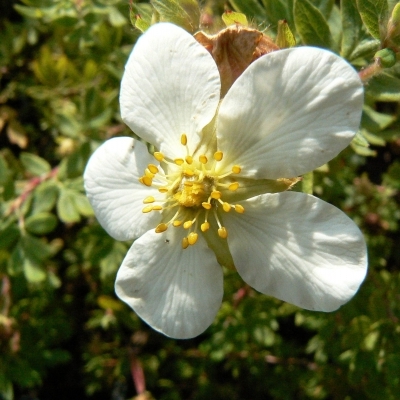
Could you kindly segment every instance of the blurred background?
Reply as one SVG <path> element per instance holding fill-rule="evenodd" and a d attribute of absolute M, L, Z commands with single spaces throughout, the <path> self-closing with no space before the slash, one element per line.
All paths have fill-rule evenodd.
<path fill-rule="evenodd" d="M 226 271 L 224 302 L 212 326 L 198 338 L 180 341 L 169 339 L 151 329 L 115 296 L 113 287 L 116 272 L 130 244 L 112 240 L 98 224 L 84 193 L 82 174 L 89 156 L 98 145 L 112 136 L 132 136 L 132 132 L 120 121 L 118 99 L 120 82 L 126 60 L 141 31 L 131 24 L 149 21 L 155 9 L 159 18 L 168 20 L 174 6 L 193 6 L 193 0 L 156 0 L 149 4 L 134 4 L 124 0 L 2 0 L 0 4 L 0 400 L 130 399 L 191 400 L 216 399 L 318 399 L 347 400 L 400 399 L 400 160 L 399 102 L 400 98 L 400 67 L 396 64 L 368 82 L 361 130 L 350 147 L 329 163 L 314 172 L 313 193 L 345 211 L 363 229 L 369 248 L 369 273 L 361 289 L 354 299 L 334 313 L 309 312 L 258 293 L 246 285 L 235 272 Z M 377 50 L 385 44 L 383 32 L 394 1 L 389 1 L 386 19 L 377 19 L 381 36 L 363 23 L 362 0 L 296 0 L 311 13 L 306 18 L 294 9 L 294 0 L 242 0 L 227 2 L 215 0 L 200 3 L 202 28 L 213 34 L 222 26 L 221 16 L 226 9 L 244 12 L 252 26 L 275 38 L 278 20 L 286 19 L 299 45 L 308 44 L 329 48 L 345 57 L 359 70 L 371 63 Z M 318 40 L 307 34 L 307 27 L 316 21 L 323 31 Z M 187 25 L 192 32 L 198 29 L 196 22 Z"/>

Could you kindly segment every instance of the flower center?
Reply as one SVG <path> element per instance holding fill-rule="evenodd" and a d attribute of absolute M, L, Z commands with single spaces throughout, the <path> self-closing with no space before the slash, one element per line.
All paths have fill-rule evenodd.
<path fill-rule="evenodd" d="M 156 211 L 163 212 L 163 220 L 155 229 L 156 234 L 166 231 L 169 226 L 182 227 L 188 230 L 188 235 L 182 240 L 182 246 L 185 250 L 189 245 L 194 245 L 198 238 L 198 226 L 200 221 L 200 230 L 204 232 L 210 229 L 209 216 L 213 214 L 218 226 L 218 235 L 225 240 L 228 235 L 226 228 L 222 226 L 218 214 L 220 208 L 225 212 L 235 211 L 242 214 L 244 210 L 243 206 L 237 204 L 233 205 L 222 200 L 224 191 L 236 191 L 240 184 L 232 179 L 232 175 L 238 174 L 242 171 L 240 165 L 233 165 L 229 173 L 219 174 L 216 171 L 217 164 L 223 159 L 223 151 L 214 152 L 213 160 L 209 161 L 206 155 L 200 155 L 196 160 L 189 152 L 186 134 L 181 134 L 181 145 L 186 148 L 186 157 L 172 160 L 167 159 L 161 152 L 155 152 L 154 156 L 157 161 L 165 164 L 168 173 L 166 174 L 153 164 L 149 164 L 145 170 L 144 174 L 139 180 L 143 185 L 157 188 L 159 192 L 165 196 L 161 199 L 157 199 L 152 196 L 147 197 L 142 201 L 146 205 L 141 212 L 145 213 Z"/>

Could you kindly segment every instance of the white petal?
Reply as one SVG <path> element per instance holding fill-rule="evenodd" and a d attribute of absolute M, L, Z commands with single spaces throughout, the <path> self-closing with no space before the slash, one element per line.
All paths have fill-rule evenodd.
<path fill-rule="evenodd" d="M 358 289 L 366 274 L 367 262 L 366 244 L 360 231 L 353 221 L 337 208 L 310 195 L 296 192 L 282 192 L 284 193 L 262 195 L 242 203 L 245 209 L 245 214 L 227 214 L 225 224 L 228 230 L 228 243 L 238 272 L 247 283 L 259 291 L 309 310 L 333 311 L 351 299 Z"/>
<path fill-rule="evenodd" d="M 139 236 L 151 228 L 156 226 L 161 216 L 156 212 L 144 214 L 141 210 L 145 207 L 142 200 L 148 196 L 161 197 L 159 192 L 155 188 L 142 185 L 138 180 L 142 176 L 147 165 L 154 162 L 144 145 L 140 142 L 128 137 L 117 137 L 107 141 L 96 150 L 89 160 L 84 173 L 85 190 L 99 222 L 109 235 L 118 240 L 128 240 Z"/>
<path fill-rule="evenodd" d="M 343 59 L 328 51 L 310 47 L 301 47 L 274 52 L 257 59 L 233 85 L 222 102 L 218 118 L 218 148 L 224 152 L 225 166 L 238 164 L 243 167 L 241 175 L 272 179 L 294 177 L 315 169 L 334 157 L 349 144 L 358 129 L 360 121 L 363 101 L 363 86 L 355 70 Z"/>
<path fill-rule="evenodd" d="M 117 274 L 116 285 L 116 293 L 125 302 L 146 322 L 152 327 L 170 337 L 182 339 L 195 337 L 203 332 L 212 322 L 221 304 L 223 293 L 223 276 L 221 267 L 217 263 L 214 253 L 208 248 L 203 238 L 199 237 L 198 243 L 183 250 L 181 246 L 181 240 L 187 232 L 181 228 L 171 228 L 162 234 L 158 234 L 151 230 L 134 242 Z"/>
<path fill-rule="evenodd" d="M 193 151 L 199 141 L 199 135 L 203 127 L 209 123 L 215 114 L 220 95 L 220 79 L 216 65 L 210 54 L 189 33 L 174 25 L 166 23 L 161 23 L 153 26 L 139 39 L 132 52 L 127 63 L 121 86 L 120 102 L 122 118 L 129 127 L 138 135 L 145 140 L 153 144 L 170 158 L 186 156 L 186 150 L 180 143 L 180 138 L 183 133 L 187 133 L 189 149 Z"/>

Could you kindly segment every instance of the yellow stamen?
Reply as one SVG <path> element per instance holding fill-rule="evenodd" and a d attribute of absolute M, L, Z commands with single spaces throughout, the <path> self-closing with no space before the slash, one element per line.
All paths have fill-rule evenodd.
<path fill-rule="evenodd" d="M 161 187 L 157 190 L 161 193 L 167 193 L 169 190 L 169 188 L 167 187 Z"/>
<path fill-rule="evenodd" d="M 221 192 L 219 191 L 213 191 L 211 194 L 211 198 L 216 199 L 220 199 L 221 197 Z"/>
<path fill-rule="evenodd" d="M 158 224 L 155 230 L 156 233 L 161 233 L 167 230 L 168 227 L 167 224 L 163 223 Z"/>
<path fill-rule="evenodd" d="M 147 206 L 143 208 L 142 211 L 143 213 L 147 213 L 152 211 L 153 210 L 153 206 Z"/>
<path fill-rule="evenodd" d="M 239 174 L 241 171 L 241 167 L 238 165 L 234 165 L 232 168 L 232 172 L 235 174 Z"/>
<path fill-rule="evenodd" d="M 239 214 L 243 214 L 245 210 L 244 207 L 238 204 L 237 203 L 234 207 L 236 212 L 241 213 Z"/>
<path fill-rule="evenodd" d="M 176 227 L 180 227 L 178 226 L 182 225 L 183 221 L 178 220 L 174 220 L 176 221 L 173 221 L 173 226 Z"/>
<path fill-rule="evenodd" d="M 187 237 L 184 237 L 182 240 L 182 247 L 183 249 L 187 249 L 189 245 L 189 242 Z"/>
<path fill-rule="evenodd" d="M 193 222 L 191 221 L 186 221 L 183 225 L 184 229 L 188 229 L 192 226 Z"/>
<path fill-rule="evenodd" d="M 175 164 L 180 166 L 181 165 L 184 163 L 184 160 L 180 158 L 178 158 L 174 160 L 174 162 Z"/>
<path fill-rule="evenodd" d="M 225 227 L 222 227 L 218 229 L 218 234 L 221 238 L 226 239 L 228 235 L 228 233 Z"/>
<path fill-rule="evenodd" d="M 193 159 L 192 156 L 186 156 L 185 161 L 188 163 L 186 164 L 191 164 L 193 163 Z"/>
<path fill-rule="evenodd" d="M 212 208 L 210 207 L 212 207 L 210 203 L 206 202 L 203 202 L 202 205 L 202 207 L 208 210 Z"/>
<path fill-rule="evenodd" d="M 157 166 L 153 164 L 149 164 L 148 166 L 148 170 L 149 169 L 151 173 L 155 174 L 159 172 L 159 170 Z"/>
<path fill-rule="evenodd" d="M 143 177 L 139 178 L 139 181 L 146 186 L 149 186 L 149 188 L 152 184 L 152 179 L 150 177 L 146 176 L 141 176 Z"/>
<path fill-rule="evenodd" d="M 198 237 L 198 234 L 194 232 L 191 232 L 188 236 L 188 241 L 190 245 L 194 245 L 197 241 Z"/>
<path fill-rule="evenodd" d="M 151 172 L 147 167 L 145 170 L 145 176 L 151 178 L 151 179 L 154 178 L 155 174 Z"/>
<path fill-rule="evenodd" d="M 149 196 L 147 197 L 143 200 L 143 202 L 144 204 L 153 203 L 155 200 L 153 196 Z"/>
<path fill-rule="evenodd" d="M 181 137 L 181 144 L 185 146 L 186 146 L 187 142 L 187 136 L 186 134 L 182 134 Z"/>
<path fill-rule="evenodd" d="M 153 207 L 153 211 L 160 211 L 164 208 L 160 205 L 154 205 Z"/>
<path fill-rule="evenodd" d="M 223 206 L 223 209 L 225 212 L 229 212 L 231 209 L 231 205 L 229 203 L 225 202 L 221 205 Z"/>
<path fill-rule="evenodd" d="M 223 157 L 223 153 L 222 151 L 218 151 L 214 153 L 214 159 L 217 161 L 221 161 Z"/>
<path fill-rule="evenodd" d="M 230 190 L 231 191 L 236 191 L 239 187 L 239 183 L 237 182 L 235 182 L 233 183 L 228 186 L 229 191 Z"/>
<path fill-rule="evenodd" d="M 164 155 L 160 152 L 155 152 L 153 155 L 156 160 L 161 162 L 162 161 L 164 160 Z"/>
<path fill-rule="evenodd" d="M 205 155 L 201 155 L 199 156 L 199 160 L 202 164 L 206 164 L 208 161 L 207 157 Z"/>
<path fill-rule="evenodd" d="M 210 227 L 210 226 L 209 222 L 205 221 L 202 225 L 201 223 L 201 231 L 203 232 L 207 231 Z"/>
<path fill-rule="evenodd" d="M 193 186 L 193 182 L 191 181 L 186 181 L 185 180 L 184 185 L 188 187 L 192 187 Z"/>
<path fill-rule="evenodd" d="M 193 171 L 189 169 L 185 169 L 184 172 L 185 175 L 189 176 L 193 176 L 194 174 L 194 172 Z"/>

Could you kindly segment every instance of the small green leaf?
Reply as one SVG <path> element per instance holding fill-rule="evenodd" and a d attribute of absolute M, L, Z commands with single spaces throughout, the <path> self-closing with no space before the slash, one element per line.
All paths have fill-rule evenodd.
<path fill-rule="evenodd" d="M 226 26 L 234 25 L 235 24 L 239 24 L 244 26 L 248 26 L 248 22 L 246 16 L 244 14 L 236 12 L 227 11 L 222 14 L 222 19 Z"/>
<path fill-rule="evenodd" d="M 76 207 L 74 199 L 75 195 L 74 191 L 63 188 L 60 193 L 57 203 L 57 210 L 59 217 L 63 222 L 70 223 L 79 222 L 81 217 Z"/>
<path fill-rule="evenodd" d="M 287 48 L 295 46 L 296 42 L 295 38 L 289 27 L 289 26 L 286 21 L 287 20 L 282 20 L 278 22 L 278 31 L 276 39 L 276 43 L 278 47 L 283 48 Z"/>
<path fill-rule="evenodd" d="M 200 10 L 197 1 L 193 0 L 151 0 L 151 4 L 160 16 L 160 21 L 171 22 L 182 27 L 188 31 L 193 33 L 198 29 L 200 21 Z"/>
<path fill-rule="evenodd" d="M 368 82 L 367 91 L 367 95 L 378 101 L 400 101 L 400 79 L 396 77 L 389 73 L 383 72 L 378 75 L 374 77 Z"/>
<path fill-rule="evenodd" d="M 54 230 L 57 225 L 58 220 L 53 214 L 46 212 L 43 212 L 32 215 L 25 220 L 25 226 L 27 230 L 31 233 L 39 235 L 43 235 L 48 233 Z"/>
<path fill-rule="evenodd" d="M 125 25 L 127 21 L 126 19 L 120 12 L 116 7 L 111 6 L 109 12 L 109 18 L 110 24 L 114 27 L 119 27 Z"/>
<path fill-rule="evenodd" d="M 41 282 L 45 280 L 47 275 L 46 272 L 42 266 L 28 258 L 25 258 L 23 262 L 23 270 L 26 278 L 28 282 L 34 283 L 38 283 Z"/>
<path fill-rule="evenodd" d="M 359 40 L 362 24 L 360 16 L 357 9 L 356 0 L 341 0 L 341 14 L 342 24 L 343 32 L 342 30 L 341 56 L 347 58 L 351 53 L 354 49 Z"/>
<path fill-rule="evenodd" d="M 368 130 L 374 132 L 378 132 L 385 129 L 391 125 L 396 120 L 396 116 L 386 114 L 382 113 L 376 111 L 372 108 L 370 106 L 364 105 L 363 110 L 362 122 L 362 126 Z"/>
<path fill-rule="evenodd" d="M 378 50 L 380 43 L 378 40 L 374 40 L 366 39 L 357 44 L 355 49 L 354 50 L 348 58 L 351 60 L 355 60 L 359 58 L 362 58 L 371 59 L 377 50 Z"/>
<path fill-rule="evenodd" d="M 374 38 L 379 39 L 381 38 L 381 31 L 380 27 L 385 24 L 388 12 L 388 7 L 387 0 L 357 0 L 357 4 L 359 12 L 364 23 L 369 32 Z M 382 35 L 386 33 L 383 31 Z"/>
<path fill-rule="evenodd" d="M 76 192 L 75 191 L 74 199 L 75 205 L 80 214 L 84 216 L 93 216 L 94 212 L 89 202 L 87 197 L 83 194 Z"/>
<path fill-rule="evenodd" d="M 33 195 L 32 208 L 32 215 L 40 212 L 47 212 L 51 210 L 55 206 L 59 190 L 57 185 L 53 180 L 49 180 L 40 184 L 35 190 Z"/>
<path fill-rule="evenodd" d="M 294 7 L 294 17 L 296 29 L 304 44 L 317 46 L 326 48 L 330 48 L 332 39 L 328 24 L 321 12 L 307 0 L 296 0 Z"/>
<path fill-rule="evenodd" d="M 130 18 L 131 24 L 141 31 L 141 32 L 145 32 L 150 26 L 152 21 L 153 11 L 153 7 L 149 4 L 138 4 L 132 3 L 130 11 Z"/>
<path fill-rule="evenodd" d="M 47 161 L 40 157 L 31 153 L 23 152 L 22 152 L 20 156 L 20 160 L 23 165 L 28 172 L 35 176 L 39 176 L 49 172 L 51 170 L 51 166 L 50 165 Z"/>
<path fill-rule="evenodd" d="M 356 134 L 352 141 L 352 144 L 356 144 L 355 145 L 368 148 L 369 147 L 369 143 L 368 142 L 364 136 L 362 130 L 358 130 Z"/>

